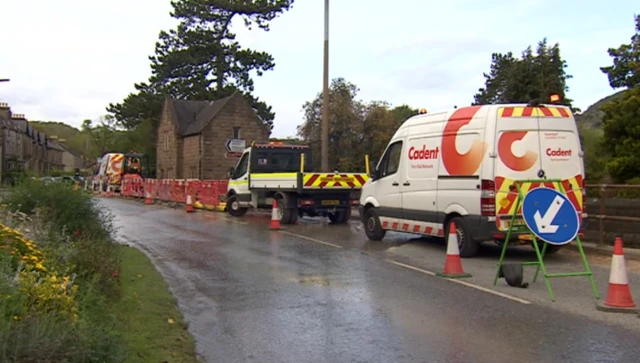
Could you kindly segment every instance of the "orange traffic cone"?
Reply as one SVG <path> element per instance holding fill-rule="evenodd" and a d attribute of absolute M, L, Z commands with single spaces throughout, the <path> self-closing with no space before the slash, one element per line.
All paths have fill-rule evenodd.
<path fill-rule="evenodd" d="M 153 199 L 152 199 L 151 195 L 147 190 L 145 200 L 145 204 L 149 205 L 154 203 Z"/>
<path fill-rule="evenodd" d="M 438 272 L 437 275 L 442 277 L 455 278 L 471 277 L 471 274 L 466 273 L 463 271 L 458 245 L 456 229 L 456 225 L 452 221 L 449 228 L 448 240 L 446 256 L 444 270 L 443 272 Z"/>
<path fill-rule="evenodd" d="M 276 200 L 274 197 L 272 205 L 272 216 L 270 224 L 270 229 L 272 230 L 276 230 L 280 229 L 280 221 L 278 218 L 278 213 L 279 215 L 278 209 L 278 205 Z"/>
<path fill-rule="evenodd" d="M 193 207 L 191 196 L 190 194 L 188 195 L 187 196 L 185 208 L 185 211 L 188 213 L 193 212 L 195 211 Z"/>
<path fill-rule="evenodd" d="M 596 304 L 598 310 L 610 312 L 619 312 L 636 313 L 640 310 L 636 306 L 631 295 L 630 289 L 627 276 L 625 260 L 623 252 L 623 242 L 620 237 L 616 237 L 615 241 L 610 273 L 608 291 L 606 299 L 603 304 Z"/>

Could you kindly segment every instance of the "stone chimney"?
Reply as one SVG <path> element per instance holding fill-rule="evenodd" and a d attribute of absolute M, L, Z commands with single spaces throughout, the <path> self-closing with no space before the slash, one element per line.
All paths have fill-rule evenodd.
<path fill-rule="evenodd" d="M 1 102 L 0 103 L 0 120 L 5 119 L 11 119 L 12 117 L 9 105 L 7 104 L 9 103 Z"/>
<path fill-rule="evenodd" d="M 24 120 L 26 121 L 25 115 L 23 114 L 11 114 L 11 119 L 14 120 Z"/>

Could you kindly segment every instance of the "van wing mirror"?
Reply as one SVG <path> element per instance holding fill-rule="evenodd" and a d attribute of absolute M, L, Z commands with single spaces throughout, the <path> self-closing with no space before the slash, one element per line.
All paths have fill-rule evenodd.
<path fill-rule="evenodd" d="M 377 175 L 376 162 L 374 161 L 370 161 L 370 163 L 369 167 L 370 173 L 369 177 L 374 181 Z"/>
<path fill-rule="evenodd" d="M 228 177 L 230 180 L 233 175 L 235 169 L 234 167 L 230 167 L 227 174 L 228 174 Z"/>

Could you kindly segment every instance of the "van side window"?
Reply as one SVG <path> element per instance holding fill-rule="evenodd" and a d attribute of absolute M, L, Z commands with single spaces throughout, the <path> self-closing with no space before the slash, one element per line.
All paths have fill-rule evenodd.
<path fill-rule="evenodd" d="M 381 165 L 380 172 L 380 178 L 395 174 L 398 171 L 400 163 L 402 148 L 402 141 L 398 141 L 390 146 L 385 154 Z"/>
<path fill-rule="evenodd" d="M 249 153 L 245 153 L 242 157 L 242 158 L 239 162 L 233 174 L 234 179 L 242 176 L 246 173 L 248 169 L 249 159 Z"/>

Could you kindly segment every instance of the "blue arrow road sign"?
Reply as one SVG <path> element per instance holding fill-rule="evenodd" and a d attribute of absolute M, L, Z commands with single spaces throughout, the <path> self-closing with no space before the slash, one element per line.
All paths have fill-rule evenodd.
<path fill-rule="evenodd" d="M 563 194 L 556 190 L 542 187 L 530 190 L 525 196 L 522 203 L 522 213 L 524 221 L 528 228 L 539 238 L 544 241 L 554 245 L 563 245 L 569 243 L 575 239 L 579 230 L 579 220 L 577 212 L 570 200 Z"/>

